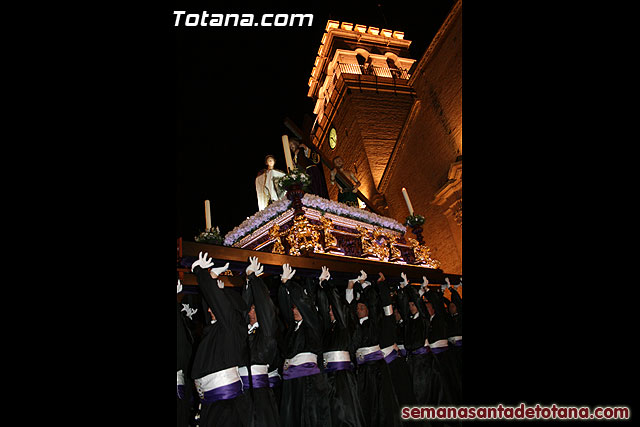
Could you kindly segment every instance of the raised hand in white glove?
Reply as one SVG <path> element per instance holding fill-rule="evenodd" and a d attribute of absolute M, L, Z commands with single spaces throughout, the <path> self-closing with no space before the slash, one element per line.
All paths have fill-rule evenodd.
<path fill-rule="evenodd" d="M 250 274 L 255 273 L 256 276 L 260 276 L 263 272 L 263 268 L 259 262 L 257 257 L 249 257 L 250 265 L 246 268 L 246 272 L 247 276 L 252 275 Z"/>
<path fill-rule="evenodd" d="M 217 284 L 220 289 L 224 289 L 224 282 L 222 280 L 218 279 L 217 282 Z"/>
<path fill-rule="evenodd" d="M 330 274 L 329 270 L 326 266 L 322 266 L 322 271 L 319 277 L 319 279 L 320 283 L 326 280 L 329 280 L 330 278 Z"/>
<path fill-rule="evenodd" d="M 193 314 L 194 314 L 198 311 L 197 307 L 196 309 L 193 309 L 189 308 L 186 314 L 189 318 L 190 320 L 194 320 L 192 318 Z"/>
<path fill-rule="evenodd" d="M 182 287 L 183 288 L 181 283 L 179 279 L 178 278 L 177 285 L 177 293 L 179 293 L 182 291 Z"/>
<path fill-rule="evenodd" d="M 199 255 L 199 259 L 192 264 L 191 270 L 193 273 L 195 266 L 200 266 L 202 269 L 206 269 L 214 265 L 214 264 L 211 258 L 207 259 L 208 255 L 208 252 L 203 255 L 200 251 Z"/>
<path fill-rule="evenodd" d="M 223 272 L 229 269 L 229 265 L 228 261 L 223 267 L 213 268 L 210 270 L 210 274 L 213 279 L 217 279 L 218 276 Z"/>
<path fill-rule="evenodd" d="M 445 287 L 443 288 L 449 288 L 451 286 L 450 283 L 449 279 L 450 278 L 446 277 L 445 278 L 446 285 L 442 285 Z"/>
<path fill-rule="evenodd" d="M 423 282 L 421 284 L 421 288 L 426 288 L 429 282 L 427 278 L 425 277 L 427 276 L 422 276 L 423 280 Z"/>
<path fill-rule="evenodd" d="M 181 312 L 184 311 L 186 312 L 186 316 L 189 317 L 190 320 L 194 320 L 192 319 L 192 315 L 196 313 L 198 309 L 193 309 L 188 305 L 190 304 L 185 304 L 183 303 L 182 305 L 183 307 L 181 311 Z"/>
<path fill-rule="evenodd" d="M 361 284 L 366 280 L 367 276 L 366 272 L 365 272 L 362 270 L 360 270 L 360 276 L 353 280 L 360 282 Z"/>
<path fill-rule="evenodd" d="M 428 288 L 427 287 L 428 283 L 429 283 L 427 278 L 424 276 L 422 276 L 423 280 L 423 281 L 420 286 L 420 288 L 418 292 L 420 296 L 423 296 Z"/>
<path fill-rule="evenodd" d="M 296 271 L 291 268 L 289 264 L 284 264 L 283 267 L 283 274 L 281 275 L 281 279 L 282 283 L 285 283 L 295 275 Z"/>
<path fill-rule="evenodd" d="M 458 284 L 453 286 L 455 287 L 453 288 L 458 289 L 461 285 L 462 287 L 462 277 L 460 277 L 460 280 Z"/>
<path fill-rule="evenodd" d="M 406 275 L 404 272 L 401 272 L 401 276 L 403 280 L 400 283 L 401 288 L 404 288 L 409 283 Z"/>

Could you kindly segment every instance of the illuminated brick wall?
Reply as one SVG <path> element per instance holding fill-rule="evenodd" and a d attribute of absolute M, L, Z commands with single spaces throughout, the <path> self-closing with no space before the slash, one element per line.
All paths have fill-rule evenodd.
<path fill-rule="evenodd" d="M 357 168 L 357 177 L 361 184 L 360 191 L 370 200 L 378 190 L 376 189 L 413 102 L 412 98 L 406 95 L 391 97 L 387 94 L 378 94 L 370 91 L 361 93 L 356 90 L 351 90 L 344 98 L 328 127 L 335 127 L 338 137 L 338 143 L 334 150 L 330 149 L 326 142 L 321 146 L 321 150 L 327 157 L 332 158 L 339 155 L 345 160 L 345 169 L 355 172 L 354 162 Z M 328 181 L 332 200 L 337 200 L 337 189 L 332 187 Z M 329 180 L 329 174 L 325 177 Z"/>
<path fill-rule="evenodd" d="M 418 63 L 410 82 L 415 90 L 417 99 L 402 135 L 398 142 L 384 178 L 379 188 L 386 198 L 389 208 L 388 215 L 398 220 L 404 220 L 409 213 L 401 192 L 402 187 L 406 188 L 415 211 L 426 217 L 423 234 L 426 242 L 434 251 L 432 256 L 440 261 L 445 272 L 462 273 L 462 227 L 444 213 L 449 206 L 439 206 L 433 203 L 435 195 L 441 187 L 447 183 L 450 166 L 462 152 L 462 29 L 461 14 L 456 6 L 427 51 Z"/>
<path fill-rule="evenodd" d="M 451 213 L 450 204 L 461 196 L 457 194 L 443 202 L 435 203 L 436 196 L 447 183 L 450 167 L 462 153 L 462 35 L 461 2 L 457 2 L 425 53 L 415 65 L 405 90 L 400 93 L 370 90 L 361 91 L 352 83 L 338 97 L 338 89 L 330 96 L 331 101 L 314 132 L 314 142 L 329 159 L 339 155 L 345 160 L 345 168 L 353 171 L 356 163 L 362 193 L 376 205 L 382 214 L 404 223 L 408 211 L 401 192 L 402 186 L 407 189 L 415 212 L 426 217 L 423 234 L 425 242 L 432 250 L 432 256 L 440 261 L 443 272 L 458 274 L 462 273 L 462 228 Z M 317 88 L 323 83 L 326 69 L 319 60 L 311 76 L 309 95 L 317 100 Z M 328 132 L 331 127 L 335 127 L 338 135 L 338 144 L 334 151 L 327 144 Z M 383 195 L 388 206 L 387 210 L 380 209 L 373 197 L 379 193 Z M 334 41 L 329 41 L 324 55 L 332 58 Z M 328 184 L 331 199 L 337 200 L 337 188 Z"/>

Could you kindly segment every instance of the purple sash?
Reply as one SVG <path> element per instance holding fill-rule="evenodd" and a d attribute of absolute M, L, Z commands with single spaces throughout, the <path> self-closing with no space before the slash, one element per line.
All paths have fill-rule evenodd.
<path fill-rule="evenodd" d="M 182 385 L 177 385 L 177 397 L 181 399 L 184 399 L 184 386 Z"/>
<path fill-rule="evenodd" d="M 398 353 L 394 348 L 391 353 L 385 357 L 384 358 L 385 362 L 388 364 L 394 361 L 398 356 Z"/>
<path fill-rule="evenodd" d="M 267 374 L 259 374 L 257 375 L 252 375 L 252 379 L 251 383 L 254 388 L 264 388 L 270 386 L 270 382 Z M 243 387 L 242 385 L 243 390 L 248 390 L 250 385 L 248 376 L 241 376 Z"/>
<path fill-rule="evenodd" d="M 278 386 L 281 382 L 282 381 L 280 377 L 281 376 L 269 376 L 268 379 L 269 383 L 269 387 L 273 388 L 274 387 Z"/>
<path fill-rule="evenodd" d="M 406 349 L 400 349 L 399 352 L 400 356 L 405 357 L 406 357 L 407 353 Z"/>
<path fill-rule="evenodd" d="M 453 345 L 456 347 L 462 347 L 462 339 L 455 341 Z"/>
<path fill-rule="evenodd" d="M 424 346 L 410 352 L 411 355 L 419 355 L 428 353 L 430 350 L 428 347 Z"/>
<path fill-rule="evenodd" d="M 325 366 L 324 371 L 325 373 L 338 371 L 341 370 L 352 370 L 354 365 L 350 362 L 344 361 L 340 361 L 338 362 L 330 362 Z"/>
<path fill-rule="evenodd" d="M 207 403 L 212 403 L 221 400 L 225 400 L 232 399 L 242 394 L 243 390 L 242 385 L 242 381 L 237 381 L 233 383 L 223 386 L 204 392 L 204 396 L 201 397 L 201 401 Z"/>
<path fill-rule="evenodd" d="M 449 347 L 437 347 L 435 348 L 431 348 L 431 352 L 435 354 L 438 354 L 443 352 L 449 349 L 447 348 Z"/>
<path fill-rule="evenodd" d="M 300 365 L 292 365 L 288 366 L 284 369 L 283 376 L 284 380 L 287 380 L 300 377 L 308 376 L 321 373 L 319 368 L 316 363 L 311 362 L 307 362 Z"/>
<path fill-rule="evenodd" d="M 357 360 L 359 366 L 360 365 L 366 363 L 384 359 L 384 355 L 383 355 L 382 351 L 378 350 L 379 351 L 372 352 Z"/>

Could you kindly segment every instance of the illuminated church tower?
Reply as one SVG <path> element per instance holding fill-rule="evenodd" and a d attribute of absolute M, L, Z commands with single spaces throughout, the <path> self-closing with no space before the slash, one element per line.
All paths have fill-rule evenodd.
<path fill-rule="evenodd" d="M 311 141 L 329 161 L 338 155 L 344 159 L 345 169 L 354 172 L 361 183 L 359 190 L 377 212 L 403 223 L 409 213 L 401 192 L 403 187 L 407 188 L 415 212 L 425 216 L 424 239 L 445 272 L 462 273 L 462 32 L 461 1 L 457 1 L 422 57 L 417 60 L 409 58 L 410 41 L 404 39 L 403 32 L 344 22 L 328 21 L 309 81 L 308 96 L 315 100 L 315 121 L 311 131 Z M 337 200 L 338 187 L 327 182 L 331 200 Z"/>
<path fill-rule="evenodd" d="M 387 204 L 384 196 L 377 189 L 394 146 L 413 102 L 415 91 L 408 85 L 409 71 L 415 60 L 408 58 L 408 49 L 411 42 L 403 39 L 404 34 L 400 32 L 329 20 L 309 82 L 308 95 L 316 100 L 314 111 L 316 121 L 312 131 L 312 142 L 330 159 L 340 155 L 345 161 L 346 169 L 356 172 L 361 185 L 360 190 L 380 213 L 386 214 Z M 337 199 L 337 188 L 329 185 L 331 199 Z"/>

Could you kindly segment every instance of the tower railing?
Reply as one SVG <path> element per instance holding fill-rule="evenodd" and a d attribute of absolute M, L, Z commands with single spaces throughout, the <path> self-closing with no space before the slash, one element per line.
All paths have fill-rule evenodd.
<path fill-rule="evenodd" d="M 410 76 L 408 70 L 400 68 L 382 67 L 369 64 L 359 65 L 361 64 L 346 63 L 338 62 L 338 66 L 341 73 L 349 74 L 372 75 L 380 77 L 384 77 L 402 79 L 409 79 Z"/>

